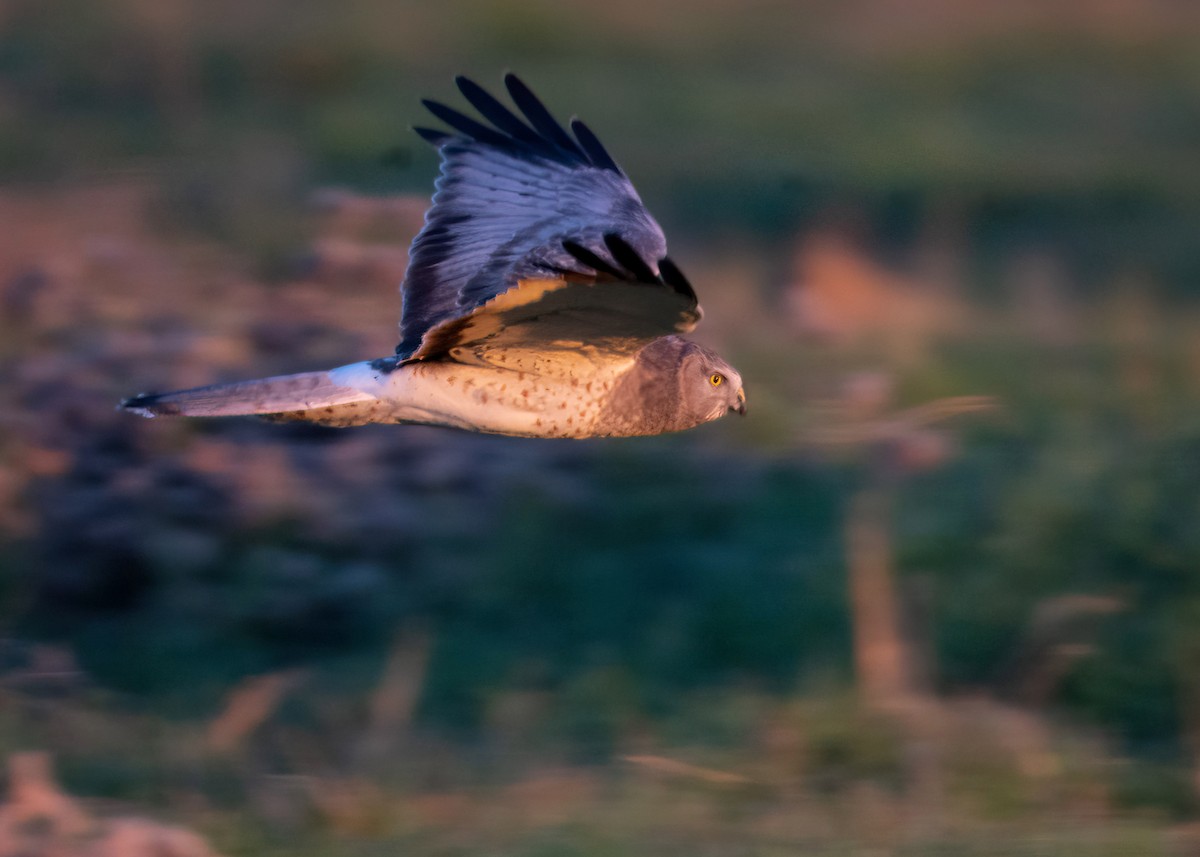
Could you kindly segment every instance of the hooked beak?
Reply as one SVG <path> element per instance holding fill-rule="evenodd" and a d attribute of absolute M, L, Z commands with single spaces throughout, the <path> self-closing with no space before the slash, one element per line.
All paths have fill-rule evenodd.
<path fill-rule="evenodd" d="M 737 405 L 729 408 L 734 411 L 743 416 L 747 413 L 746 400 L 744 389 L 739 389 L 737 395 Z"/>

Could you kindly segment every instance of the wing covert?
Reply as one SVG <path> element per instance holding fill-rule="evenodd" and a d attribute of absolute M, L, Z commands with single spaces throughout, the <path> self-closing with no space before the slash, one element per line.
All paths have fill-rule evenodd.
<path fill-rule="evenodd" d="M 631 354 L 652 340 L 665 335 L 692 331 L 703 315 L 692 287 L 668 258 L 660 260 L 661 274 L 653 274 L 624 241 L 610 232 L 604 239 L 617 260 L 637 259 L 634 268 L 625 268 L 596 259 L 588 249 L 566 242 L 566 250 L 583 266 L 595 269 L 592 275 L 569 273 L 556 276 L 521 278 L 516 284 L 465 313 L 436 324 L 425 333 L 418 348 L 408 359 L 427 359 L 451 354 L 457 360 L 460 348 L 474 351 L 477 356 L 496 349 L 557 350 L 594 346 L 615 354 Z"/>

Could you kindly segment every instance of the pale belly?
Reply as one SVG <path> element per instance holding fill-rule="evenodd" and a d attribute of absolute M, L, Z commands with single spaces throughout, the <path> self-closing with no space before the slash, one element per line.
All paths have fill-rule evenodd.
<path fill-rule="evenodd" d="M 432 424 L 500 434 L 535 437 L 578 438 L 592 436 L 610 391 L 627 365 L 597 365 L 582 359 L 564 377 L 493 366 L 445 362 L 412 363 L 386 374 L 373 371 L 368 364 L 354 364 L 331 371 L 336 382 L 372 393 L 379 401 L 372 406 L 370 422 Z"/>

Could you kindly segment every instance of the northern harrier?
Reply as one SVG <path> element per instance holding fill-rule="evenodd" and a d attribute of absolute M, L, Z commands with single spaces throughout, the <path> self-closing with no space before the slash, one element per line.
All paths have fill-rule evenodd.
<path fill-rule="evenodd" d="M 421 423 L 528 437 L 570 437 L 651 435 L 691 428 L 732 411 L 746 413 L 741 375 L 713 351 L 677 336 L 692 330 L 702 316 L 694 290 L 666 253 L 665 237 L 629 180 L 586 124 L 572 119 L 569 134 L 520 80 L 509 73 L 504 83 L 523 119 L 468 78 L 457 78 L 459 90 L 490 126 L 433 100 L 422 103 L 453 131 L 414 129 L 440 151 L 441 170 L 423 228 L 414 240 L 402 289 L 401 341 L 395 355 L 334 369 L 129 398 L 121 407 L 143 415 L 229 416 L 254 414 L 281 421 L 301 420 L 335 427 L 377 423 Z"/>

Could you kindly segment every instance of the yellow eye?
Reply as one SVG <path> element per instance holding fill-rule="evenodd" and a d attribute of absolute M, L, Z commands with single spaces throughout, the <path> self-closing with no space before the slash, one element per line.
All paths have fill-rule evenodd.
<path fill-rule="evenodd" d="M 719 386 L 723 383 L 725 379 L 724 376 L 718 373 L 715 373 L 710 376 L 709 381 L 714 387 Z"/>

